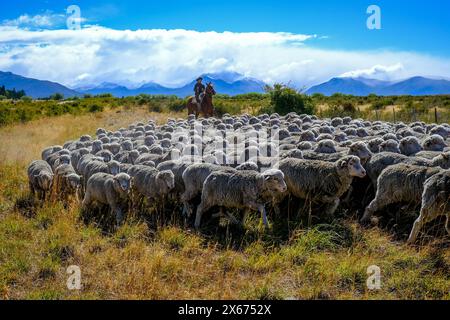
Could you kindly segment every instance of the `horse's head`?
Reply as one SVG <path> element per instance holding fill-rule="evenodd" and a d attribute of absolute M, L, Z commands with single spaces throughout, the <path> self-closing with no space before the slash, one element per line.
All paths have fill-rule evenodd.
<path fill-rule="evenodd" d="M 211 95 L 211 96 L 216 94 L 215 90 L 214 89 L 213 84 L 210 82 L 209 82 L 206 87 L 206 94 Z"/>

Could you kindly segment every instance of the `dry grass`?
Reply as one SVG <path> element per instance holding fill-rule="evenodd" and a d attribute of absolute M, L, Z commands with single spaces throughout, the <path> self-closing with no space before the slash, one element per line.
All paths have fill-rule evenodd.
<path fill-rule="evenodd" d="M 125 127 L 134 122 L 141 121 L 152 118 L 159 122 L 164 122 L 169 117 L 181 117 L 185 115 L 184 113 L 156 113 L 148 112 L 146 108 L 137 108 L 117 110 L 110 110 L 100 113 L 95 113 L 79 116 L 67 115 L 56 117 L 45 118 L 23 124 L 12 125 L 0 128 L 0 164 L 10 164 L 15 163 L 28 164 L 29 161 L 40 157 L 41 150 L 45 147 L 57 144 L 61 144 L 68 140 L 77 138 L 83 134 L 89 134 L 93 135 L 97 127 L 103 127 L 107 129 L 116 129 L 121 127 Z"/>
<path fill-rule="evenodd" d="M 151 117 L 163 122 L 169 114 L 151 114 L 142 109 L 117 113 L 108 111 L 101 114 L 76 117 L 66 116 L 41 120 L 0 129 L 0 299 L 235 299 L 239 298 L 250 299 L 450 299 L 450 255 L 448 250 L 432 243 L 416 249 L 393 240 L 387 232 L 376 228 L 366 230 L 350 219 L 345 219 L 325 230 L 317 226 L 308 230 L 299 228 L 287 239 L 281 241 L 275 227 L 266 234 L 257 228 L 258 218 L 250 219 L 245 233 L 224 227 L 219 228 L 214 235 L 200 235 L 184 229 L 175 224 L 152 229 L 141 219 L 133 218 L 113 234 L 104 234 L 96 225 L 85 225 L 79 218 L 79 206 L 73 203 L 67 210 L 59 203 L 36 206 L 29 200 L 25 174 L 25 168 L 29 161 L 39 157 L 41 149 L 48 145 L 61 143 L 85 133 L 94 133 L 97 127 L 116 128 Z M 78 264 L 82 273 L 82 291 L 69 291 L 66 286 L 66 267 Z M 382 274 L 382 290 L 371 291 L 366 288 L 367 267 L 373 264 L 380 266 Z"/>

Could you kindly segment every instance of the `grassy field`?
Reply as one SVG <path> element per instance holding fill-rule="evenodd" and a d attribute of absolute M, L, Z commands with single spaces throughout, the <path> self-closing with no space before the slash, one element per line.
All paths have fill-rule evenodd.
<path fill-rule="evenodd" d="M 81 221 L 79 207 L 75 203 L 66 208 L 60 203 L 33 206 L 28 196 L 26 167 L 31 160 L 39 158 L 43 147 L 76 138 L 85 133 L 93 134 L 97 127 L 118 128 L 138 120 L 142 121 L 151 117 L 160 123 L 171 117 L 181 117 L 185 114 L 169 112 L 150 112 L 147 106 L 128 108 L 118 106 L 101 112 L 44 117 L 21 124 L 6 125 L 0 129 L 0 299 L 233 299 L 237 298 L 252 299 L 450 299 L 450 251 L 442 231 L 436 238 L 416 247 L 407 246 L 388 230 L 379 228 L 363 229 L 350 216 L 343 213 L 330 225 L 308 225 L 301 220 L 283 213 L 282 217 L 269 217 L 273 223 L 269 231 L 263 231 L 256 216 L 249 217 L 244 230 L 212 222 L 201 235 L 183 228 L 177 218 L 155 224 L 147 223 L 149 217 L 132 217 L 115 233 L 105 233 L 94 224 L 87 225 Z M 68 290 L 66 284 L 68 277 L 66 270 L 69 265 L 78 265 L 81 270 L 82 290 Z M 366 285 L 367 269 L 371 264 L 381 267 L 381 290 L 369 290 Z"/>
<path fill-rule="evenodd" d="M 373 121 L 375 120 L 413 122 L 417 121 L 445 123 L 450 123 L 450 95 L 434 96 L 396 96 L 390 97 L 374 96 L 360 97 L 338 94 L 328 97 L 319 94 L 311 95 L 311 101 L 315 108 L 315 114 L 322 118 L 341 116 L 350 116 L 354 118 L 361 118 Z M 16 123 L 24 123 L 38 119 L 59 116 L 67 114 L 77 116 L 99 113 L 105 110 L 115 110 L 139 108 L 144 108 L 151 112 L 162 113 L 180 112 L 185 109 L 186 100 L 171 96 L 156 95 L 152 96 L 143 94 L 138 96 L 118 98 L 107 95 L 89 96 L 81 98 L 62 100 L 0 100 L 0 127 Z M 269 94 L 247 94 L 234 96 L 220 95 L 214 97 L 214 105 L 219 116 L 225 113 L 236 114 L 248 113 L 254 115 L 274 112 L 273 103 Z"/>

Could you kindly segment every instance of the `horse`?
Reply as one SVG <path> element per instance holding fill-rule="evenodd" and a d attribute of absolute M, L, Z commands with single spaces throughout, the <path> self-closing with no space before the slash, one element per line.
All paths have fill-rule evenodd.
<path fill-rule="evenodd" d="M 187 104 L 186 106 L 188 111 L 188 115 L 194 114 L 197 118 L 201 112 L 206 117 L 212 117 L 214 114 L 213 97 L 216 93 L 213 87 L 213 83 L 208 83 L 205 90 L 204 95 L 202 102 L 200 107 L 198 103 L 194 102 L 195 97 L 192 96 L 188 98 Z"/>

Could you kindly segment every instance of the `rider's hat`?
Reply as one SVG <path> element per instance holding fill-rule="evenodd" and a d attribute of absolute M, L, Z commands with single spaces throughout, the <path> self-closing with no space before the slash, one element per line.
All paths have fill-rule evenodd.
<path fill-rule="evenodd" d="M 196 81 L 200 80 L 204 80 L 203 79 L 202 77 L 198 77 L 196 80 Z"/>

